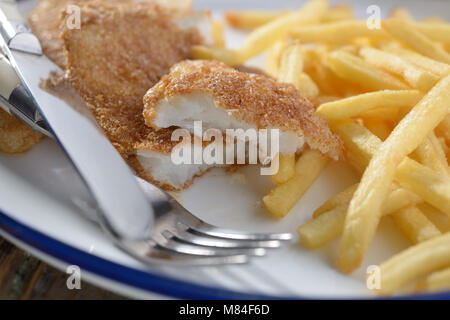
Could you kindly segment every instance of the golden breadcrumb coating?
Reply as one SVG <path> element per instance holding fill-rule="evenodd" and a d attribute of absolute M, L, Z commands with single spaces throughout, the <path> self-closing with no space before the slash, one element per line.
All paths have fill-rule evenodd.
<path fill-rule="evenodd" d="M 70 5 L 77 5 L 78 3 L 87 1 L 89 0 L 40 0 L 34 9 L 30 13 L 28 17 L 28 23 L 33 32 L 39 39 L 45 55 L 61 68 L 64 69 L 66 65 L 66 58 L 64 52 L 64 43 L 60 36 L 64 26 L 64 13 Z M 112 3 L 119 3 L 128 2 L 132 0 L 107 0 Z"/>
<path fill-rule="evenodd" d="M 271 78 L 255 74 L 240 72 L 220 62 L 199 60 L 195 61 L 183 61 L 173 66 L 169 75 L 165 76 L 152 88 L 148 91 L 144 98 L 144 117 L 147 125 L 151 126 L 157 114 L 156 107 L 161 99 L 167 99 L 179 95 L 187 95 L 193 93 L 209 94 L 220 108 L 236 110 L 230 114 L 236 119 L 254 125 L 258 128 L 277 128 L 281 130 L 299 132 L 303 133 L 306 143 L 312 148 L 318 150 L 334 159 L 338 159 L 342 148 L 342 143 L 338 136 L 332 133 L 326 121 L 321 118 L 316 114 L 312 104 L 291 84 L 281 83 Z"/>
<path fill-rule="evenodd" d="M 44 135 L 38 133 L 34 131 L 28 126 L 19 119 L 0 108 L 0 152 L 11 154 L 22 153 L 27 151 L 39 142 Z"/>
<path fill-rule="evenodd" d="M 63 37 L 67 52 L 68 63 L 67 76 L 93 113 L 97 121 L 112 142 L 125 157 L 134 154 L 135 145 L 148 140 L 150 144 L 156 145 L 156 141 L 166 143 L 166 135 L 146 127 L 142 115 L 143 105 L 142 98 L 147 90 L 153 86 L 170 68 L 175 63 L 191 56 L 191 45 L 202 42 L 199 36 L 194 30 L 182 31 L 171 18 L 171 11 L 153 2 L 145 3 L 134 2 L 112 5 L 102 1 L 91 1 L 81 4 L 81 28 L 77 30 L 64 29 Z"/>
<path fill-rule="evenodd" d="M 144 171 L 136 157 L 136 150 L 148 150 L 169 153 L 178 142 L 171 142 L 172 128 L 158 131 L 146 126 L 142 115 L 143 107 L 142 99 L 146 91 L 154 85 L 164 74 L 168 73 L 172 65 L 191 56 L 191 45 L 202 43 L 201 37 L 196 29 L 181 30 L 172 19 L 180 16 L 180 12 L 165 8 L 155 3 L 140 3 L 133 1 L 127 3 L 111 5 L 103 1 L 91 1 L 80 4 L 81 12 L 81 27 L 78 31 L 65 28 L 62 34 L 67 56 L 67 64 L 66 79 L 73 85 L 92 114 L 111 142 L 140 177 L 168 190 L 175 190 L 172 186 L 156 181 Z M 181 189 L 188 187 L 192 180 Z"/>

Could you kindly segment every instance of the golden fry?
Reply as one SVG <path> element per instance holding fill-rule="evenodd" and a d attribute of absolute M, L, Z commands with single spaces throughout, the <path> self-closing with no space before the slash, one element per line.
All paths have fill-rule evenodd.
<path fill-rule="evenodd" d="M 378 68 L 401 77 L 412 87 L 423 91 L 427 91 L 435 85 L 439 81 L 439 77 L 416 66 L 396 55 L 373 48 L 362 47 L 359 52 L 364 59 L 364 60 Z"/>
<path fill-rule="evenodd" d="M 317 218 L 319 216 L 323 213 L 328 211 L 336 207 L 344 205 L 348 205 L 352 197 L 358 186 L 358 184 L 354 184 L 343 191 L 332 197 L 324 203 L 319 208 L 315 210 L 313 214 L 313 218 Z"/>
<path fill-rule="evenodd" d="M 217 20 L 214 20 L 212 23 L 212 36 L 214 40 L 216 47 L 220 48 L 224 48 L 225 46 L 224 31 L 223 26 L 221 22 Z"/>
<path fill-rule="evenodd" d="M 307 74 L 303 72 L 303 64 L 302 51 L 300 45 L 297 44 L 290 47 L 284 52 L 281 59 L 281 63 L 278 77 L 280 81 L 285 82 L 291 83 L 301 92 L 309 99 L 314 99 L 318 95 L 319 91 L 318 87 L 314 82 Z"/>
<path fill-rule="evenodd" d="M 344 272 L 350 272 L 359 266 L 376 230 L 381 214 L 381 207 L 388 194 L 389 188 L 397 168 L 401 161 L 418 146 L 423 139 L 430 133 L 449 112 L 448 101 L 450 101 L 450 75 L 439 82 L 399 123 L 385 142 L 381 144 L 365 171 L 354 197 L 351 202 L 347 216 L 339 253 L 338 268 Z M 447 205 L 450 206 L 450 200 Z"/>
<path fill-rule="evenodd" d="M 249 30 L 257 28 L 262 26 L 278 18 L 283 15 L 286 15 L 289 11 L 285 10 L 277 11 L 265 11 L 261 10 L 247 11 L 230 11 L 224 11 L 224 17 L 228 24 L 232 27 L 240 29 Z"/>
<path fill-rule="evenodd" d="M 425 56 L 410 50 L 398 47 L 394 47 L 390 46 L 385 48 L 387 51 L 400 56 L 404 59 L 418 67 L 433 73 L 441 77 L 443 77 L 450 74 L 450 65 L 429 58 Z"/>
<path fill-rule="evenodd" d="M 359 37 L 380 37 L 387 36 L 386 32 L 381 29 L 369 29 L 365 21 L 349 20 L 351 21 L 344 21 L 320 25 L 304 26 L 293 29 L 290 32 L 290 36 L 303 42 L 322 42 L 334 44 L 342 44 L 347 43 L 353 39 Z"/>
<path fill-rule="evenodd" d="M 438 174 L 433 170 L 420 164 L 419 163 L 408 158 L 406 158 L 397 168 L 395 175 L 395 179 L 401 186 L 410 190 L 421 196 L 424 200 L 440 210 L 450 216 L 450 179 L 448 175 L 444 174 Z"/>
<path fill-rule="evenodd" d="M 413 153 L 413 155 L 419 162 L 428 167 L 432 169 L 438 173 L 450 176 L 450 171 L 445 154 L 437 138 L 433 132 L 424 140 Z"/>
<path fill-rule="evenodd" d="M 366 111 L 381 108 L 391 108 L 395 109 L 399 107 L 412 106 L 418 103 L 423 96 L 422 92 L 415 90 L 383 90 L 381 91 L 371 92 L 323 104 L 317 110 L 318 114 L 324 118 L 330 120 L 342 120 L 357 116 Z"/>
<path fill-rule="evenodd" d="M 436 129 L 438 133 L 439 134 L 448 142 L 446 143 L 450 143 L 450 115 L 447 115 L 443 120 L 438 126 Z"/>
<path fill-rule="evenodd" d="M 287 45 L 286 41 L 282 40 L 280 40 L 272 45 L 269 49 L 266 55 L 265 66 L 265 70 L 266 72 L 274 77 L 278 77 L 281 59 L 282 54 Z"/>
<path fill-rule="evenodd" d="M 429 273 L 450 266 L 450 233 L 447 233 L 420 243 L 405 250 L 394 256 L 379 266 L 380 270 L 380 287 L 374 290 L 378 293 L 383 295 L 392 293 L 414 280 Z"/>
<path fill-rule="evenodd" d="M 446 63 L 450 63 L 450 54 L 445 51 L 442 47 L 435 43 L 426 36 L 420 32 L 415 29 L 413 25 L 401 20 L 395 19 L 390 19 L 382 22 L 383 28 L 387 31 L 400 42 L 401 42 L 412 48 L 416 51 L 422 54 L 438 61 Z"/>
<path fill-rule="evenodd" d="M 335 51 L 329 55 L 328 63 L 332 69 L 338 76 L 351 82 L 357 83 L 362 86 L 370 90 L 374 91 L 388 89 L 397 90 L 408 89 L 408 86 L 401 81 L 390 74 L 376 68 L 366 62 L 360 58 L 344 51 Z"/>
<path fill-rule="evenodd" d="M 422 23 L 413 23 L 414 27 L 422 33 L 429 38 L 434 41 L 445 43 L 450 43 L 450 24 L 446 23 L 426 23 L 420 22 Z"/>
<path fill-rule="evenodd" d="M 289 180 L 285 183 L 277 186 L 271 190 L 269 194 L 264 197 L 263 201 L 268 211 L 274 216 L 280 218 L 284 217 L 301 198 L 304 194 L 314 182 L 328 163 L 328 159 L 319 152 L 315 150 L 305 150 L 296 163 L 296 171 L 294 177 Z"/>
<path fill-rule="evenodd" d="M 381 120 L 377 119 L 364 119 L 364 123 L 365 127 L 375 135 L 382 141 L 386 140 L 388 136 L 389 136 L 391 131 L 390 128 L 386 122 L 386 121 Z"/>
<path fill-rule="evenodd" d="M 396 172 L 394 177 L 398 183 L 407 189 L 409 189 L 418 195 L 426 201 L 442 211 L 449 214 L 450 194 L 450 180 L 447 175 L 440 174 L 406 157 L 397 168 Z M 381 144 L 381 140 L 374 136 L 369 130 L 362 126 L 351 122 L 344 122 L 334 126 L 334 131 L 340 136 L 344 143 L 346 148 L 346 155 L 350 162 L 363 172 L 371 159 L 378 151 Z"/>
<path fill-rule="evenodd" d="M 297 228 L 297 232 L 301 243 L 309 249 L 316 249 L 326 244 L 326 243 L 340 235 L 344 226 L 345 216 L 347 212 L 348 206 L 342 205 L 329 210 L 329 211 L 323 213 L 316 218 Z"/>
<path fill-rule="evenodd" d="M 425 278 L 416 285 L 416 291 L 436 292 L 441 291 L 450 290 L 450 266 L 448 268 L 438 271 L 432 273 Z"/>
<path fill-rule="evenodd" d="M 390 15 L 390 18 L 394 18 L 406 21 L 413 22 L 414 20 L 410 12 L 403 8 L 400 7 L 393 9 Z"/>
<path fill-rule="evenodd" d="M 352 192 L 347 199 L 342 198 L 342 202 L 336 204 L 336 206 L 330 207 L 327 210 L 314 215 L 314 219 L 297 228 L 297 232 L 302 243 L 309 249 L 315 249 L 324 245 L 342 233 L 346 215 L 351 198 Z M 387 215 L 392 214 L 405 207 L 417 204 L 421 202 L 421 198 L 409 191 L 401 188 L 397 188 L 388 197 L 383 207 L 383 215 Z M 420 235 L 420 229 L 423 225 L 415 224 L 411 224 L 411 228 L 418 227 L 412 231 Z M 337 199 L 342 193 L 328 200 Z M 351 192 L 350 188 L 343 192 Z"/>
<path fill-rule="evenodd" d="M 277 173 L 271 176 L 271 181 L 277 185 L 279 185 L 287 181 L 294 176 L 295 172 L 295 154 L 279 154 L 278 157 L 279 164 L 279 168 Z"/>
<path fill-rule="evenodd" d="M 418 208 L 414 206 L 403 208 L 398 211 L 394 212 L 391 216 L 394 222 L 404 235 L 409 239 L 412 244 L 416 244 L 427 240 L 437 236 L 441 235 L 441 233 L 436 227 Z"/>
<path fill-rule="evenodd" d="M 232 66 L 244 63 L 251 58 L 261 53 L 276 42 L 285 38 L 290 30 L 294 27 L 319 22 L 329 6 L 326 0 L 311 0 L 300 9 L 282 16 L 252 31 L 237 50 L 229 50 L 217 48 L 211 48 L 203 46 L 193 46 L 192 51 L 195 59 L 209 59 L 218 60 Z"/>

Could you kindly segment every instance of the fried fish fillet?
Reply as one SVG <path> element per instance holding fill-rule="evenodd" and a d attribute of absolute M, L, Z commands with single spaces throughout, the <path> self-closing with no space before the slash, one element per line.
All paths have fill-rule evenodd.
<path fill-rule="evenodd" d="M 157 131 L 146 126 L 142 115 L 144 94 L 165 74 L 169 72 L 171 66 L 180 61 L 191 57 L 191 46 L 206 41 L 192 24 L 185 28 L 180 27 L 179 20 L 191 15 L 177 12 L 153 2 L 128 2 L 114 5 L 103 1 L 80 2 L 81 14 L 81 26 L 79 30 L 64 29 L 62 36 L 67 54 L 67 66 L 66 77 L 75 88 L 93 114 L 97 122 L 116 148 L 140 176 L 167 189 L 178 190 L 187 186 L 195 176 L 202 174 L 207 168 L 202 167 L 194 168 L 188 165 L 174 167 L 175 173 L 165 176 L 164 172 L 171 166 L 170 152 L 177 143 L 170 140 L 173 128 Z"/>
<path fill-rule="evenodd" d="M 39 142 L 42 138 L 42 134 L 37 133 L 34 131 L 19 119 L 11 115 L 2 109 L 0 107 L 0 152 L 10 154 L 14 154 L 26 152 Z"/>
<path fill-rule="evenodd" d="M 316 149 L 334 159 L 338 159 L 342 148 L 342 142 L 336 135 L 332 133 L 327 123 L 316 114 L 312 104 L 292 85 L 278 82 L 271 78 L 260 75 L 240 72 L 220 62 L 196 60 L 198 61 L 183 61 L 173 66 L 169 75 L 164 76 L 156 85 L 147 92 L 144 98 L 145 105 L 143 114 L 147 125 L 156 129 L 178 126 L 193 131 L 193 121 L 202 120 L 204 131 L 210 128 L 224 131 L 228 129 L 280 129 L 279 151 L 283 153 L 294 153 L 302 148 L 305 141 L 311 149 Z"/>
<path fill-rule="evenodd" d="M 66 67 L 67 60 L 64 51 L 64 44 L 61 38 L 61 33 L 64 29 L 68 11 L 71 5 L 79 5 L 90 0 L 40 0 L 37 5 L 31 12 L 28 17 L 28 23 L 34 34 L 38 36 L 45 54 L 56 64 L 63 69 Z M 158 2 L 167 3 L 171 7 L 166 9 L 171 11 L 172 15 L 176 16 L 176 21 L 183 29 L 200 26 L 199 30 L 201 31 L 202 36 L 210 42 L 212 41 L 211 28 L 209 21 L 209 14 L 204 11 L 192 11 L 188 6 L 190 2 L 182 1 L 175 1 L 161 0 Z M 129 2 L 132 3 L 132 0 L 104 0 L 112 5 Z"/>

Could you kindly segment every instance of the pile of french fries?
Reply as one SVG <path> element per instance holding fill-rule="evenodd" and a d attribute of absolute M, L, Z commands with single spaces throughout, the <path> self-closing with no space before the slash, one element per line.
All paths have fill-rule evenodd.
<path fill-rule="evenodd" d="M 359 267 L 383 217 L 388 216 L 411 243 L 411 247 L 380 264 L 380 286 L 374 290 L 381 295 L 392 294 L 415 282 L 417 291 L 432 291 L 450 289 L 450 113 L 450 24 L 437 17 L 415 21 L 406 9 L 395 9 L 378 29 L 369 28 L 364 20 L 355 20 L 351 7 L 343 5 L 330 8 L 326 0 L 311 0 L 298 10 L 269 11 L 225 12 L 225 19 L 232 27 L 249 30 L 250 34 L 238 49 L 198 46 L 193 48 L 194 58 L 219 60 L 231 65 L 239 65 L 264 52 L 266 57 L 266 72 L 282 81 L 291 83 L 313 102 L 319 115 L 328 121 L 334 132 L 340 136 L 345 145 L 344 158 L 362 174 L 360 182 L 335 195 L 315 211 L 311 220 L 297 229 L 300 241 L 307 249 L 317 249 L 341 235 L 337 266 L 342 272 L 350 273 Z M 275 187 L 262 199 L 271 215 L 280 218 L 285 217 L 323 171 L 329 160 L 317 151 L 306 149 L 298 156 L 279 154 L 279 172 L 271 177 Z"/>

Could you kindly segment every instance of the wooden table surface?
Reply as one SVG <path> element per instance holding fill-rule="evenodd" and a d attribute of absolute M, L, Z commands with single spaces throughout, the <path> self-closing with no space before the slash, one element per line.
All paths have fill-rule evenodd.
<path fill-rule="evenodd" d="M 81 289 L 77 289 L 69 290 L 66 285 L 68 275 L 50 266 L 18 248 L 0 237 L 0 300 L 9 299 L 78 299 L 82 300 L 91 299 L 125 299 L 113 293 L 96 287 L 85 282 L 81 282 Z"/>

